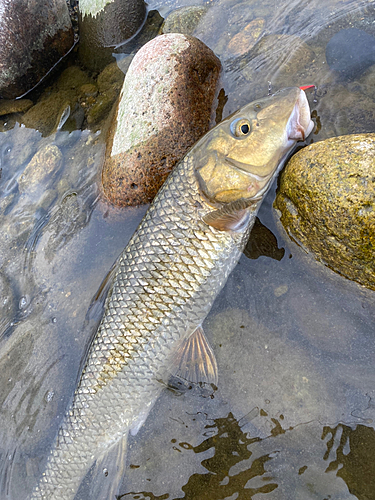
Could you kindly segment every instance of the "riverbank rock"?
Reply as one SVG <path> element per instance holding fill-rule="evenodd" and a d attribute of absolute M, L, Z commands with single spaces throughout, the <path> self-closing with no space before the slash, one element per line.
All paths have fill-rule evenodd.
<path fill-rule="evenodd" d="M 8 99 L 19 97 L 31 90 L 60 60 L 73 46 L 74 40 L 72 27 L 67 5 L 65 0 L 51 0 L 47 2 L 30 2 L 26 0 L 19 0 L 15 2 L 4 0 L 0 0 L 0 97 Z"/>
<path fill-rule="evenodd" d="M 146 15 L 146 5 L 144 0 L 80 0 L 79 5 L 79 25 L 80 39 L 79 54 L 81 62 L 89 69 L 93 71 L 102 70 L 108 63 L 115 61 L 112 56 L 113 48 L 117 45 L 135 35 L 144 22 Z"/>
<path fill-rule="evenodd" d="M 280 185 L 275 203 L 276 208 L 281 211 L 281 222 L 289 235 L 308 251 L 313 252 L 316 258 L 337 272 L 374 290 L 375 287 L 375 134 L 357 134 L 328 139 L 305 148 L 292 157 L 281 177 Z"/>
<path fill-rule="evenodd" d="M 158 37 L 147 43 L 135 56 L 128 70 L 122 89 L 117 115 L 109 135 L 105 162 L 102 177 L 104 193 L 112 203 L 120 206 L 145 204 L 151 201 L 173 167 L 184 155 L 187 151 L 209 128 L 212 106 L 221 65 L 218 59 L 209 48 L 197 39 L 179 34 L 166 34 Z"/>

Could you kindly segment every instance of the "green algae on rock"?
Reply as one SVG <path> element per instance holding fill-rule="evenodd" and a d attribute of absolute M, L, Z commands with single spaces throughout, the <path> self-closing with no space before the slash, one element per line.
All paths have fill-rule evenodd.
<path fill-rule="evenodd" d="M 316 258 L 338 273 L 371 289 L 375 288 L 375 135 L 370 133 L 344 136 L 333 138 L 308 146 L 292 157 L 281 177 L 280 185 L 274 206 L 281 211 L 281 221 L 288 234 L 306 250 L 312 252 Z"/>

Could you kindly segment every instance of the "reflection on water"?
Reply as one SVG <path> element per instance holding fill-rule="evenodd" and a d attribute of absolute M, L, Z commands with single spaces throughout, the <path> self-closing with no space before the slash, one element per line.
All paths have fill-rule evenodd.
<path fill-rule="evenodd" d="M 205 330 L 218 360 L 219 388 L 208 398 L 198 390 L 164 391 L 138 435 L 130 438 L 127 468 L 120 498 L 149 499 L 248 499 L 260 494 L 271 500 L 297 499 L 375 500 L 374 367 L 374 293 L 342 278 L 311 260 L 281 232 L 272 209 L 273 191 L 263 205 L 245 255 L 229 279 L 205 323 Z M 76 383 L 76 378 L 97 317 L 84 324 L 87 311 L 104 277 L 136 228 L 147 207 L 114 211 L 101 200 L 97 182 L 104 146 L 102 134 L 77 130 L 70 133 L 60 130 L 46 137 L 15 122 L 20 116 L 0 118 L 0 198 L 0 423 L 0 499 L 25 499 L 35 483 Z M 330 71 L 325 56 L 326 45 L 339 30 L 354 27 L 375 36 L 375 8 L 370 0 L 281 0 L 212 0 L 149 0 L 150 30 L 117 50 L 124 54 L 131 53 L 158 31 L 162 18 L 178 7 L 199 4 L 208 7 L 195 32 L 220 58 L 224 67 L 216 114 L 217 122 L 248 101 L 288 85 L 317 84 L 316 102 L 309 96 L 317 126 L 312 141 L 336 135 L 375 130 L 375 67 L 352 79 Z M 258 39 L 250 41 L 248 26 L 255 27 Z"/>
<path fill-rule="evenodd" d="M 244 460 L 248 461 L 252 455 L 249 446 L 253 443 L 260 441 L 260 438 L 249 438 L 247 434 L 243 432 L 237 420 L 229 413 L 227 417 L 215 419 L 213 424 L 205 425 L 206 433 L 211 435 L 195 447 L 185 442 L 177 444 L 181 448 L 199 454 L 211 451 L 212 457 L 202 460 L 201 465 L 206 469 L 205 473 L 191 475 L 187 483 L 181 488 L 185 496 L 179 498 L 202 500 L 208 499 L 217 500 L 225 498 L 250 499 L 257 493 L 268 493 L 276 489 L 278 485 L 271 481 L 271 477 L 265 476 L 266 472 L 265 465 L 271 458 L 268 454 L 252 460 L 250 467 L 236 474 L 230 474 L 232 467 Z M 147 499 L 163 499 L 170 498 L 168 494 L 159 496 L 154 496 L 148 492 L 132 493 L 120 496 L 120 498 Z M 263 482 L 268 483 L 258 487 L 251 487 L 251 479 L 263 475 Z M 176 439 L 172 439 L 173 444 Z"/>
<path fill-rule="evenodd" d="M 374 459 L 375 441 L 375 433 L 374 429 L 363 425 L 358 425 L 353 429 L 340 423 L 339 425 L 333 428 L 327 426 L 323 428 L 322 439 L 326 439 L 327 449 L 324 457 L 329 463 L 326 472 L 337 471 L 337 476 L 342 478 L 346 483 L 351 494 L 355 495 L 360 500 L 365 500 L 374 498 L 375 494 L 375 463 Z"/>

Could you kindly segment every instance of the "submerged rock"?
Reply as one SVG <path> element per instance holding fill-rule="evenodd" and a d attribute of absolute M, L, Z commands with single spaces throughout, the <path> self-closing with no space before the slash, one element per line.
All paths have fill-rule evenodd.
<path fill-rule="evenodd" d="M 265 20 L 261 18 L 255 19 L 245 26 L 245 28 L 234 36 L 230 41 L 228 45 L 228 51 L 235 56 L 241 55 L 249 51 L 255 44 L 259 38 L 265 26 Z"/>
<path fill-rule="evenodd" d="M 289 235 L 308 251 L 313 252 L 316 258 L 340 274 L 370 288 L 375 289 L 375 155 L 375 134 L 359 134 L 328 139 L 305 148 L 293 156 L 282 175 L 275 205 L 281 212 L 281 222 Z"/>
<path fill-rule="evenodd" d="M 46 136 L 57 130 L 61 118 L 68 106 L 70 107 L 70 119 L 77 117 L 72 128 L 79 128 L 79 122 L 81 117 L 81 124 L 84 117 L 83 109 L 81 113 L 80 98 L 85 96 L 86 88 L 86 84 L 92 84 L 92 81 L 86 73 L 77 66 L 71 66 L 64 71 L 52 88 L 47 88 L 43 93 L 37 103 L 28 110 L 23 117 L 22 121 L 28 127 L 37 129 L 45 136 Z"/>
<path fill-rule="evenodd" d="M 168 16 L 162 26 L 161 32 L 165 34 L 168 33 L 179 33 L 187 35 L 192 35 L 195 29 L 203 15 L 208 11 L 207 7 L 203 6 L 186 6 L 175 10 L 170 14 Z"/>
<path fill-rule="evenodd" d="M 10 100 L 2 99 L 0 102 L 0 116 L 16 113 L 23 113 L 32 107 L 33 103 L 31 100 L 27 99 L 14 100 Z"/>
<path fill-rule="evenodd" d="M 61 151 L 56 145 L 48 144 L 37 151 L 18 180 L 20 193 L 25 192 L 29 195 L 39 195 L 43 193 L 48 185 L 51 185 L 51 177 L 59 170 L 62 165 L 63 157 Z"/>
<path fill-rule="evenodd" d="M 144 0 L 80 0 L 79 4 L 80 12 L 79 16 L 80 42 L 79 52 L 82 63 L 88 68 L 94 71 L 101 70 L 109 63 L 115 61 L 112 56 L 113 48 L 117 45 L 136 34 L 146 18 L 146 5 Z"/>
<path fill-rule="evenodd" d="M 375 63 L 375 38 L 369 34 L 359 29 L 353 28 L 349 29 L 342 29 L 331 38 L 328 43 L 326 49 L 326 57 L 329 68 L 339 73 L 343 77 L 349 79 L 353 79 L 357 77 L 368 68 Z"/>
<path fill-rule="evenodd" d="M 324 96 L 318 104 L 318 111 L 323 121 L 323 129 L 325 136 L 331 137 L 352 134 L 365 133 L 375 129 L 375 111 L 374 102 L 372 98 L 364 93 L 366 89 L 364 85 L 359 85 L 358 83 L 345 86 L 341 84 L 330 84 L 325 86 L 320 90 Z"/>
<path fill-rule="evenodd" d="M 67 5 L 65 0 L 51 0 L 47 2 L 30 2 L 26 0 L 19 0 L 15 2 L 4 0 L 0 0 L 0 97 L 10 99 L 21 96 L 33 88 L 60 60 L 71 48 L 74 42 L 73 32 Z"/>
<path fill-rule="evenodd" d="M 243 74 L 248 81 L 255 81 L 259 76 L 259 71 L 270 74 L 275 75 L 271 83 L 277 86 L 281 81 L 284 86 L 288 84 L 295 85 L 296 73 L 310 64 L 311 64 L 315 57 L 314 51 L 300 38 L 294 35 L 276 34 L 272 34 L 260 38 L 250 52 L 239 58 L 239 62 L 249 60 L 249 64 L 243 68 Z"/>
<path fill-rule="evenodd" d="M 127 72 L 122 91 L 116 119 L 110 133 L 102 177 L 104 192 L 110 201 L 119 206 L 144 204 L 151 201 L 175 164 L 200 137 L 208 131 L 212 106 L 221 65 L 218 59 L 209 48 L 197 39 L 179 34 L 169 34 L 159 36 L 144 46 L 136 55 Z"/>
<path fill-rule="evenodd" d="M 99 75 L 97 79 L 97 83 L 99 94 L 92 107 L 88 110 L 87 119 L 88 124 L 91 128 L 98 124 L 107 117 L 120 92 L 124 79 L 124 74 L 118 67 L 117 63 L 112 63 L 107 66 L 104 69 Z"/>
<path fill-rule="evenodd" d="M 279 248 L 276 236 L 272 232 L 272 231 L 262 224 L 257 216 L 248 241 L 248 242 L 243 252 L 248 259 L 256 259 L 262 256 L 269 257 L 279 261 L 283 258 L 285 252 L 285 248 Z"/>

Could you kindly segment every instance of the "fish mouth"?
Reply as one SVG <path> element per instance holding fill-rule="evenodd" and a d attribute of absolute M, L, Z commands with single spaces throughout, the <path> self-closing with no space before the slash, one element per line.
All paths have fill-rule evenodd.
<path fill-rule="evenodd" d="M 310 109 L 305 92 L 301 90 L 287 124 L 286 130 L 287 130 L 288 139 L 295 141 L 304 141 L 310 134 L 314 128 L 314 124 L 310 116 Z"/>

